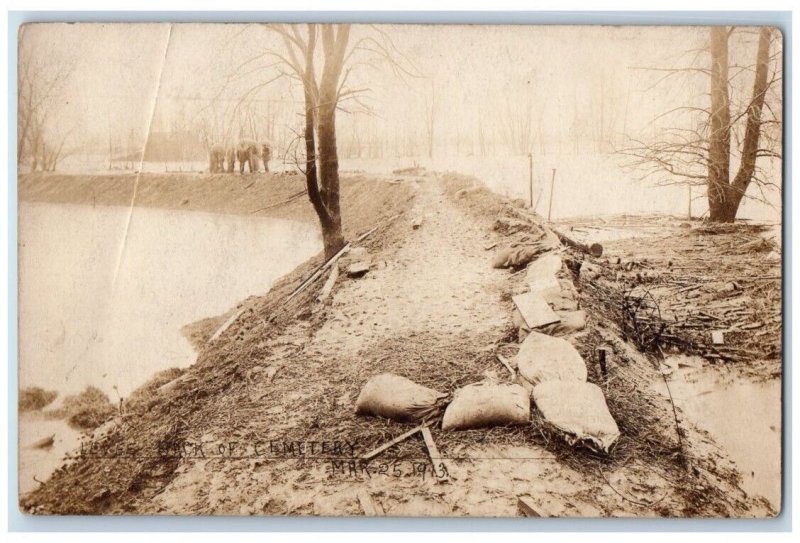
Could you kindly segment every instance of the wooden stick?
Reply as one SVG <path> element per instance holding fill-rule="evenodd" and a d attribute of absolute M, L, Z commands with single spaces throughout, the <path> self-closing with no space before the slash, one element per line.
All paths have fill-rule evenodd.
<path fill-rule="evenodd" d="M 405 433 L 380 446 L 372 451 L 362 456 L 361 459 L 365 460 L 369 460 L 377 456 L 394 445 L 403 441 L 419 431 L 424 427 L 424 425 L 420 425 Z"/>
<path fill-rule="evenodd" d="M 512 367 L 509 362 L 504 356 L 499 353 L 496 353 L 496 356 L 497 360 L 507 368 L 511 375 L 512 379 L 516 376 L 516 372 L 515 371 Z"/>
<path fill-rule="evenodd" d="M 357 492 L 357 496 L 365 516 L 383 516 L 384 514 L 382 508 L 375 502 L 370 494 L 366 490 L 360 489 Z"/>
<path fill-rule="evenodd" d="M 518 506 L 522 511 L 525 516 L 530 517 L 542 517 L 547 515 L 543 515 L 537 511 L 532 501 L 528 498 L 522 496 L 518 496 Z"/>
<path fill-rule="evenodd" d="M 243 306 L 224 322 L 215 332 L 209 340 L 209 342 L 212 342 L 219 338 L 224 331 L 233 324 L 238 317 L 244 312 L 247 306 Z"/>
<path fill-rule="evenodd" d="M 360 242 L 377 230 L 380 225 L 378 225 L 363 234 L 357 238 L 357 242 Z M 391 224 L 395 220 L 400 216 L 400 214 L 396 214 L 385 221 L 385 225 Z"/>
<path fill-rule="evenodd" d="M 249 213 L 253 214 L 285 204 L 293 200 L 298 198 L 303 195 L 307 193 L 305 189 L 299 192 L 280 202 L 274 203 L 265 207 L 254 210 Z M 253 183 L 244 188 L 249 188 Z"/>
<path fill-rule="evenodd" d="M 357 242 L 363 241 L 367 237 L 377 230 L 378 226 L 377 226 L 366 232 L 357 238 Z"/>
<path fill-rule="evenodd" d="M 350 249 L 351 244 L 348 242 L 342 249 L 327 261 L 320 266 L 314 273 L 299 286 L 287 297 L 286 302 L 290 301 L 294 297 L 305 289 L 310 284 L 314 281 L 341 257 L 346 252 Z M 361 242 L 378 229 L 379 225 L 363 234 L 357 238 L 357 242 Z M 399 217 L 399 214 L 386 221 L 387 224 Z"/>
<path fill-rule="evenodd" d="M 601 257 L 603 253 L 603 249 L 602 245 L 598 243 L 594 243 L 589 246 L 585 244 L 576 241 L 555 229 L 551 227 L 552 232 L 558 237 L 560 241 L 566 245 L 597 258 Z"/>
<path fill-rule="evenodd" d="M 344 253 L 348 251 L 350 247 L 350 243 L 347 243 L 343 248 L 327 261 L 320 266 L 314 273 L 299 286 L 287 297 L 286 302 L 290 301 L 294 297 L 305 289 L 310 284 L 320 276 L 323 272 L 340 258 Z"/>
<path fill-rule="evenodd" d="M 449 476 L 450 470 L 443 458 L 442 458 L 434 441 L 432 435 L 428 426 L 424 426 L 421 430 L 422 435 L 430 457 L 434 470 L 434 475 L 439 467 L 443 466 L 445 470 L 445 477 L 440 477 L 436 476 L 437 482 L 445 482 L 449 481 Z"/>
<path fill-rule="evenodd" d="M 331 272 L 329 276 L 318 297 L 318 301 L 324 301 L 330 294 L 339 274 L 339 270 L 338 263 L 336 263 L 331 267 Z"/>

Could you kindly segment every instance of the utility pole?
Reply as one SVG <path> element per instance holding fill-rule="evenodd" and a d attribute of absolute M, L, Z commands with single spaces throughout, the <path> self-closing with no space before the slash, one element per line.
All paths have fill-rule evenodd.
<path fill-rule="evenodd" d="M 533 210 L 534 207 L 533 196 L 533 183 L 532 160 L 532 154 L 533 153 L 529 152 L 529 188 L 530 206 Z"/>
<path fill-rule="evenodd" d="M 688 184 L 688 219 L 691 220 L 692 218 L 692 186 Z"/>
<path fill-rule="evenodd" d="M 552 205 L 553 201 L 554 191 L 554 183 L 556 172 L 555 167 L 552 172 L 550 191 L 550 199 L 548 209 L 548 223 L 551 219 Z"/>

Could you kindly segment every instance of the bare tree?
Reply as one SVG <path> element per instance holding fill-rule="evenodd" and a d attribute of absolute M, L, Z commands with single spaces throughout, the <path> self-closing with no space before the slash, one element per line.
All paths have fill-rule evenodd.
<path fill-rule="evenodd" d="M 35 50 L 25 38 L 25 27 L 20 31 L 18 69 L 18 124 L 17 157 L 18 164 L 30 159 L 31 170 L 54 170 L 64 150 L 66 141 L 72 130 L 63 130 L 60 126 L 62 101 L 58 99 L 75 67 L 75 61 L 64 61 L 44 55 L 36 55 Z"/>
<path fill-rule="evenodd" d="M 361 94 L 370 91 L 369 87 L 353 88 L 347 87 L 350 76 L 358 68 L 376 68 L 378 62 L 383 61 L 397 74 L 414 75 L 396 59 L 402 57 L 385 32 L 373 26 L 371 34 L 350 42 L 351 25 L 347 24 L 307 24 L 303 33 L 299 25 L 279 25 L 271 24 L 266 27 L 281 37 L 286 53 L 268 52 L 269 56 L 277 58 L 282 66 L 290 68 L 288 72 L 279 72 L 278 77 L 288 76 L 301 82 L 304 96 L 304 120 L 305 164 L 304 171 L 308 195 L 320 222 L 326 259 L 334 256 L 344 245 L 340 201 L 339 163 L 336 134 L 336 114 L 346 100 L 363 105 Z"/>
<path fill-rule="evenodd" d="M 339 191 L 338 156 L 336 146 L 335 119 L 336 107 L 341 95 L 340 81 L 349 39 L 350 25 L 307 24 L 305 37 L 296 26 L 269 25 L 283 38 L 287 56 L 283 58 L 303 85 L 305 122 L 304 132 L 306 164 L 305 171 L 307 191 L 321 225 L 325 256 L 329 258 L 336 254 L 345 244 L 342 229 Z M 322 42 L 323 60 L 322 75 L 318 76 L 315 66 L 318 40 Z M 317 134 L 319 138 L 319 168 L 317 168 Z"/>
<path fill-rule="evenodd" d="M 735 27 L 712 27 L 709 32 L 709 46 L 698 53 L 709 53 L 710 65 L 679 68 L 661 68 L 656 70 L 665 72 L 659 83 L 680 74 L 708 78 L 710 102 L 706 108 L 702 104 L 677 107 L 657 117 L 654 122 L 669 118 L 676 126 L 661 127 L 653 141 L 633 140 L 633 145 L 619 151 L 632 159 L 629 165 L 644 171 L 643 177 L 656 176 L 661 184 L 705 185 L 709 210 L 709 220 L 719 222 L 733 222 L 744 197 L 751 197 L 768 204 L 764 190 L 768 187 L 781 188 L 766 177 L 757 164 L 758 157 L 781 158 L 780 66 L 781 56 L 779 36 L 771 27 L 759 28 L 754 64 L 737 65 L 730 62 L 729 43 Z M 753 183 L 760 189 L 760 196 L 750 196 L 746 192 Z M 752 90 L 748 93 L 743 80 L 752 74 Z M 731 179 L 732 165 L 739 164 L 735 176 Z"/>
<path fill-rule="evenodd" d="M 522 92 L 507 100 L 504 114 L 501 118 L 501 126 L 503 139 L 510 152 L 515 155 L 526 155 L 532 150 L 533 136 L 533 99 L 530 92 L 527 88 L 527 92 Z"/>

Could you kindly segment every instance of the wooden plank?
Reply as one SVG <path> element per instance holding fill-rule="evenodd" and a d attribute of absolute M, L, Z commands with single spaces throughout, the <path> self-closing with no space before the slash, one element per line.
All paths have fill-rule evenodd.
<path fill-rule="evenodd" d="M 514 296 L 512 298 L 529 328 L 533 329 L 548 325 L 553 323 L 560 322 L 560 317 L 550 307 L 541 295 L 531 292 Z"/>
<path fill-rule="evenodd" d="M 546 495 L 539 496 L 535 499 L 529 495 L 524 496 L 518 496 L 518 506 L 525 516 L 541 518 L 565 518 L 570 510 L 575 508 L 575 504 L 571 500 L 567 503 L 561 496 L 557 497 L 553 495 L 550 496 Z"/>
<path fill-rule="evenodd" d="M 428 450 L 435 473 L 439 472 L 441 466 L 443 466 L 446 471 L 446 475 L 443 477 L 436 477 L 437 482 L 445 482 L 449 481 L 449 473 L 451 473 L 449 467 L 439 452 L 428 426 L 424 426 L 421 430 L 424 441 Z"/>
<path fill-rule="evenodd" d="M 544 516 L 538 512 L 534 504 L 530 498 L 518 496 L 518 506 L 525 516 L 530 517 L 535 517 L 539 518 Z"/>
<path fill-rule="evenodd" d="M 379 504 L 377 504 L 369 493 L 366 490 L 360 489 L 357 492 L 358 499 L 365 516 L 383 516 L 384 512 Z"/>
<path fill-rule="evenodd" d="M 403 441 L 421 430 L 425 426 L 420 425 L 395 438 L 362 456 L 361 459 L 365 460 L 369 460 L 377 456 L 394 445 Z"/>

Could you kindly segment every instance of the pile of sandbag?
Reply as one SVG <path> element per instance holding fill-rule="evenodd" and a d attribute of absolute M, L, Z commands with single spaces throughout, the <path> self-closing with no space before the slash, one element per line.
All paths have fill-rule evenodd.
<path fill-rule="evenodd" d="M 498 425 L 525 424 L 530 421 L 530 393 L 518 384 L 477 383 L 463 387 L 456 391 L 444 414 L 442 425 L 443 430 L 460 430 Z M 421 421 L 431 418 L 438 414 L 442 406 L 442 401 L 447 395 L 415 383 L 409 379 L 390 373 L 385 373 L 371 377 L 363 387 L 356 402 L 356 414 L 382 417 L 401 422 L 410 422 Z"/>
<path fill-rule="evenodd" d="M 518 382 L 501 384 L 489 382 L 471 384 L 456 390 L 443 415 L 442 430 L 462 430 L 500 425 L 520 425 L 530 423 L 532 398 L 544 423 L 562 434 L 569 444 L 586 446 L 598 451 L 608 452 L 620 436 L 619 429 L 609 411 L 602 391 L 595 385 L 587 382 L 587 369 L 583 358 L 574 346 L 564 339 L 555 336 L 571 333 L 586 327 L 586 312 L 579 310 L 575 290 L 562 288 L 557 276 L 562 269 L 561 257 L 542 242 L 499 250 L 494 262 L 496 268 L 528 266 L 527 276 L 528 292 L 520 292 L 512 297 L 516 306 L 513 319 L 520 332 L 521 346 L 516 358 Z M 425 421 L 439 414 L 447 395 L 394 374 L 385 373 L 371 377 L 362 389 L 356 403 L 356 414 L 383 417 L 402 422 Z M 362 261 L 366 255 L 354 254 L 354 260 Z"/>
<path fill-rule="evenodd" d="M 570 445 L 581 445 L 607 453 L 619 437 L 619 430 L 607 407 L 603 393 L 597 386 L 587 382 L 587 370 L 583 358 L 571 343 L 557 336 L 567 335 L 586 327 L 587 314 L 579 309 L 575 289 L 562 286 L 557 277 L 562 268 L 562 260 L 556 252 L 549 252 L 527 265 L 526 280 L 529 292 L 512 297 L 516 306 L 511 318 L 519 331 L 518 337 L 522 343 L 516 358 L 519 382 L 530 391 L 534 402 L 544 422 L 564 436 Z"/>
<path fill-rule="evenodd" d="M 619 436 L 619 431 L 608 409 L 603 393 L 596 385 L 586 382 L 587 372 L 583 359 L 574 347 L 564 339 L 551 337 L 533 331 L 525 340 L 517 357 L 519 376 L 527 388 L 532 388 L 532 398 L 544 421 L 563 435 L 569 445 L 582 445 L 598 451 L 608 452 Z"/>
<path fill-rule="evenodd" d="M 523 341 L 533 329 L 552 335 L 561 336 L 582 330 L 586 325 L 586 312 L 579 310 L 577 291 L 570 285 L 562 284 L 557 277 L 562 268 L 562 260 L 557 252 L 548 252 L 527 264 L 526 283 L 513 298 L 516 306 L 512 315 L 512 320 L 518 331 L 519 342 Z M 529 313 L 534 314 L 536 322 L 532 323 L 530 318 L 524 314 L 525 305 L 529 306 Z M 536 304 L 526 303 L 533 299 L 538 300 L 543 309 L 537 309 Z"/>

